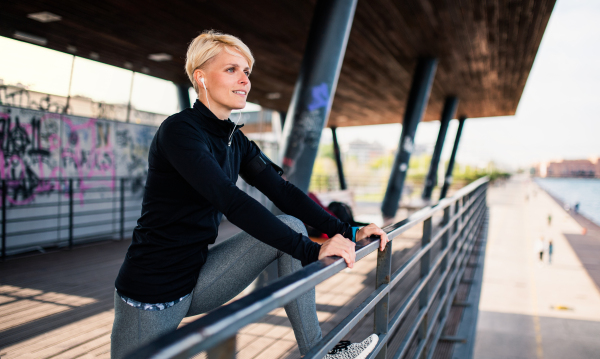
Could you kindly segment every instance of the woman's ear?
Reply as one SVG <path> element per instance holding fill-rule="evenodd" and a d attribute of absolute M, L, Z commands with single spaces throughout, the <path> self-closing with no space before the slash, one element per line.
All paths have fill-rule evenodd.
<path fill-rule="evenodd" d="M 203 86 L 202 79 L 204 79 L 204 74 L 202 70 L 198 69 L 196 69 L 193 75 L 194 79 L 201 88 Z"/>

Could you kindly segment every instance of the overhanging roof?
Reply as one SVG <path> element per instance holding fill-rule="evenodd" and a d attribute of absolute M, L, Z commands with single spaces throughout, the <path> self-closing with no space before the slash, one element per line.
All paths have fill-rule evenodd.
<path fill-rule="evenodd" d="M 401 122 L 414 68 L 419 58 L 426 56 L 438 57 L 439 62 L 431 96 L 424 121 L 439 120 L 445 96 L 454 95 L 460 99 L 458 114 L 471 118 L 511 115 L 515 112 L 552 10 L 555 0 L 489 0 L 485 1 L 431 0 L 409 1 L 381 0 L 359 0 L 328 125 L 347 126 Z M 271 0 L 241 1 L 140 1 L 54 1 L 30 0 L 5 3 L 0 14 L 0 36 L 13 37 L 16 30 L 47 39 L 46 47 L 66 52 L 70 46 L 77 49 L 76 55 L 90 59 L 96 52 L 98 61 L 121 67 L 131 64 L 131 69 L 179 83 L 189 82 L 184 70 L 185 51 L 190 40 L 204 29 L 217 29 L 240 37 L 252 50 L 256 59 L 249 100 L 275 110 L 286 111 L 295 85 L 307 37 L 315 1 L 285 1 Z M 46 10 L 62 17 L 60 21 L 44 23 L 30 19 L 26 15 Z M 163 62 L 149 60 L 148 55 L 164 52 L 173 56 L 172 60 Z M 281 93 L 280 99 L 268 99 L 269 93 Z"/>

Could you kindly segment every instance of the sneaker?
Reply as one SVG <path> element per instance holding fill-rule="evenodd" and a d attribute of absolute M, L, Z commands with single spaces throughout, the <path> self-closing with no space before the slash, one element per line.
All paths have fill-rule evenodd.
<path fill-rule="evenodd" d="M 372 334 L 367 338 L 360 343 L 352 343 L 349 341 L 340 341 L 323 359 L 365 359 L 367 355 L 371 353 L 375 347 L 378 341 L 378 337 L 376 334 Z"/>

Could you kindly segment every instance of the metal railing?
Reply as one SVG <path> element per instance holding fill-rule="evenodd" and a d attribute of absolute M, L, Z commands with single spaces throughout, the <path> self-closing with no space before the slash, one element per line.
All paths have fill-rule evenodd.
<path fill-rule="evenodd" d="M 356 261 L 360 260 L 372 252 L 377 251 L 377 262 L 375 290 L 355 309 L 310 350 L 304 358 L 321 358 L 373 309 L 375 333 L 379 335 L 379 342 L 368 358 L 432 358 L 436 346 L 448 317 L 449 309 L 456 294 L 467 263 L 483 225 L 487 210 L 486 199 L 488 179 L 482 178 L 457 192 L 453 197 L 442 200 L 435 207 L 425 207 L 405 220 L 384 228 L 391 240 L 422 223 L 423 229 L 420 249 L 407 261 L 392 273 L 392 246 L 389 242 L 384 252 L 378 251 L 379 238 L 369 238 L 358 242 L 356 248 Z M 310 290 L 320 283 L 346 268 L 344 260 L 338 257 L 327 257 L 225 306 L 219 308 L 177 330 L 162 337 L 132 353 L 128 358 L 188 358 L 206 350 L 209 358 L 234 358 L 236 351 L 236 334 L 243 327 L 259 320 L 271 311 L 284 305 Z M 418 270 L 418 279 L 394 313 L 390 313 L 390 294 L 412 269 Z M 387 353 L 389 339 L 396 334 L 402 325 L 403 330 L 400 345 L 394 353 Z M 434 226 L 434 215 L 443 215 L 441 222 Z"/>
<path fill-rule="evenodd" d="M 71 247 L 76 243 L 107 238 L 124 239 L 133 228 L 140 214 L 145 178 L 94 177 L 85 179 L 71 178 L 58 178 L 1 180 L 2 198 L 1 228 L 2 260 L 6 257 L 8 251 L 19 252 L 50 247 Z"/>

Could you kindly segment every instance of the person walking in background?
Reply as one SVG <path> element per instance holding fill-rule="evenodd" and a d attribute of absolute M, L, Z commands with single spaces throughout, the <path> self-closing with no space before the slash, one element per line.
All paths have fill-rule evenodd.
<path fill-rule="evenodd" d="M 552 218 L 551 214 L 548 214 L 548 219 L 547 217 L 548 221 L 548 226 L 552 225 L 551 224 Z"/>
<path fill-rule="evenodd" d="M 543 236 L 541 237 L 540 237 L 536 245 L 536 253 L 539 253 L 539 260 L 542 264 L 543 263 L 543 259 L 544 249 L 545 245 L 544 244 Z"/>
<path fill-rule="evenodd" d="M 553 245 L 553 241 L 551 240 L 549 240 L 548 247 L 548 259 L 550 265 L 552 263 Z"/>

